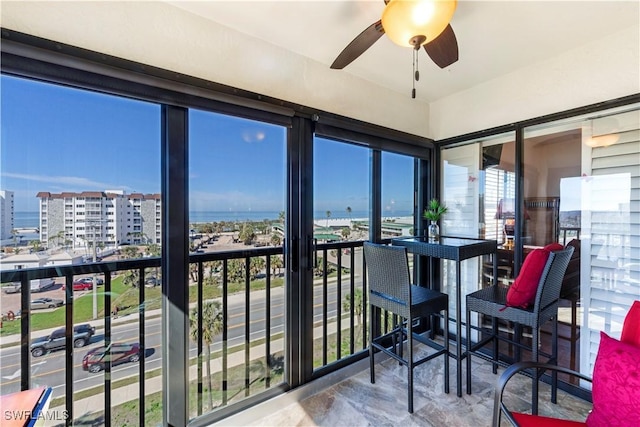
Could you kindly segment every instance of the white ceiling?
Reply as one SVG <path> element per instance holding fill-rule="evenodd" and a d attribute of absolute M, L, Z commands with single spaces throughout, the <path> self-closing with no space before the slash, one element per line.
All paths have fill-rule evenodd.
<path fill-rule="evenodd" d="M 458 62 L 444 69 L 437 68 L 422 49 L 419 64 L 421 79 L 416 85 L 419 99 L 430 102 L 544 60 L 639 23 L 640 19 L 640 0 L 626 1 L 483 1 L 463 0 L 459 2 L 451 24 L 457 37 L 460 57 Z M 335 58 L 349 42 L 368 26 L 379 19 L 384 8 L 384 0 L 353 1 L 345 0 L 251 1 L 237 0 L 233 1 L 169 1 L 174 5 L 228 27 L 322 63 L 328 68 Z M 392 90 L 410 95 L 412 84 L 412 51 L 394 44 L 384 36 L 366 52 L 343 70 L 334 70 L 335 73 L 348 73 Z"/>

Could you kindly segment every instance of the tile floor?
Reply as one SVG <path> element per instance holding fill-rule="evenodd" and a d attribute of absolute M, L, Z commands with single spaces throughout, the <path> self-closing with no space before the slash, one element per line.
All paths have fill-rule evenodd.
<path fill-rule="evenodd" d="M 443 364 L 441 358 L 437 358 L 414 369 L 414 414 L 407 413 L 406 368 L 381 355 L 376 355 L 376 383 L 371 385 L 367 359 L 316 381 L 270 400 L 216 424 L 218 426 L 375 426 L 476 427 L 491 426 L 494 400 L 494 388 L 499 376 L 505 370 L 500 368 L 497 375 L 492 374 L 489 362 L 473 357 L 472 395 L 465 394 L 466 383 L 463 377 L 463 397 L 457 398 L 455 387 L 455 363 L 450 363 L 450 379 L 451 389 L 449 394 L 443 393 Z M 561 391 L 558 392 L 558 406 L 549 402 L 550 387 L 541 383 L 540 396 L 540 414 L 584 421 L 591 404 Z M 530 397 L 531 378 L 517 374 L 510 382 L 505 396 L 510 408 L 526 411 Z M 509 425 L 503 420 L 502 425 Z"/>

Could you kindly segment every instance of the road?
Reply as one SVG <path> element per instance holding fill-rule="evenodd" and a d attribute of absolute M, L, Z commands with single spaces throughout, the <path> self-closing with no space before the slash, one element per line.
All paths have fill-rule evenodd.
<path fill-rule="evenodd" d="M 40 357 L 32 357 L 32 386 L 44 385 L 53 387 L 54 397 L 65 396 L 65 370 L 64 349 L 46 354 Z M 104 345 L 104 336 L 99 329 L 87 346 L 74 350 L 73 376 L 75 392 L 104 384 L 104 373 L 90 373 L 82 369 L 82 358 L 90 350 Z M 0 349 L 0 395 L 20 391 L 20 349 L 17 345 Z M 155 317 L 145 321 L 145 371 L 152 371 L 162 367 L 162 346 L 161 317 Z M 244 293 L 241 298 L 229 298 L 228 343 L 229 348 L 244 343 L 245 316 L 244 301 Z M 250 341 L 265 338 L 265 292 L 253 292 L 251 297 L 250 318 Z M 271 336 L 284 332 L 284 289 L 280 287 L 272 290 L 271 297 Z M 131 343 L 138 342 L 139 329 L 138 321 L 112 326 L 112 342 L 122 342 Z M 112 368 L 112 381 L 139 375 L 138 363 L 125 363 Z M 330 286 L 328 298 L 328 318 L 336 316 L 336 297 L 335 286 Z M 322 295 L 317 291 L 314 300 L 314 318 L 316 322 L 322 320 Z M 348 278 L 343 278 L 342 298 L 349 292 Z M 196 343 L 190 342 L 190 358 L 197 357 Z M 219 338 L 211 347 L 212 352 L 220 349 L 221 344 Z M 335 284 L 335 278 L 329 284 Z"/>

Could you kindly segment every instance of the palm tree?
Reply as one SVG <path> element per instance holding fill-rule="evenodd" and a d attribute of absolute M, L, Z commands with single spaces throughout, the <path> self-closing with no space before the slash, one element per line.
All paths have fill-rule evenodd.
<path fill-rule="evenodd" d="M 359 331 L 361 327 L 362 323 L 362 313 L 363 315 L 365 301 L 364 300 L 364 295 L 362 289 L 355 289 L 354 294 L 353 300 L 353 304 L 354 313 L 356 316 L 357 321 L 356 328 L 356 336 L 359 336 Z M 350 312 L 351 308 L 351 295 L 347 294 L 343 300 L 343 308 L 344 312 Z"/>
<path fill-rule="evenodd" d="M 64 230 L 60 230 L 54 235 L 49 238 L 49 241 L 53 241 L 53 242 L 56 246 L 60 246 L 60 242 L 65 240 L 65 232 Z"/>
<path fill-rule="evenodd" d="M 138 268 L 133 270 L 128 270 L 124 273 L 123 282 L 124 284 L 129 285 L 133 287 L 137 287 L 139 283 L 139 272 Z M 122 249 L 122 254 L 125 259 L 133 259 L 139 257 L 139 253 L 137 247 L 133 246 L 127 246 Z"/>
<path fill-rule="evenodd" d="M 211 371 L 211 352 L 210 347 L 213 343 L 215 337 L 221 333 L 223 325 L 223 321 L 222 304 L 218 301 L 209 301 L 203 303 L 202 322 L 202 330 L 198 330 L 198 319 L 199 315 L 197 307 L 192 309 L 189 316 L 190 328 L 190 334 L 191 338 L 194 342 L 198 342 L 198 337 L 201 336 L 205 348 L 206 364 L 206 372 L 208 381 L 209 399 L 210 408 L 213 408 L 212 382 Z"/>
<path fill-rule="evenodd" d="M 329 227 L 329 219 L 331 216 L 331 212 L 332 211 L 328 210 L 327 209 L 326 213 L 327 220 L 326 225 L 327 230 Z"/>
<path fill-rule="evenodd" d="M 161 256 L 161 249 L 160 245 L 154 243 L 149 245 L 148 245 L 146 249 L 147 253 L 152 257 L 157 257 Z M 155 275 L 156 279 L 160 279 L 159 274 L 158 267 L 155 267 Z"/>
<path fill-rule="evenodd" d="M 18 239 L 18 230 L 16 229 L 12 229 L 11 232 L 12 239 L 14 244 L 14 247 L 17 247 Z"/>
<path fill-rule="evenodd" d="M 234 282 L 239 282 L 243 280 L 245 276 L 245 270 L 246 268 L 244 259 L 231 259 L 228 263 L 228 270 L 227 270 L 229 281 Z"/>
<path fill-rule="evenodd" d="M 352 212 L 352 208 L 349 206 L 347 206 L 346 211 L 349 217 L 350 223 L 350 228 L 352 225 L 352 218 L 351 216 Z"/>
<path fill-rule="evenodd" d="M 280 246 L 281 242 L 281 238 L 279 234 L 275 233 L 274 232 L 271 236 L 270 243 L 271 241 L 272 246 Z"/>
<path fill-rule="evenodd" d="M 264 258 L 260 257 L 253 257 L 255 258 L 251 258 L 250 267 L 250 276 L 252 280 L 256 278 L 261 272 L 264 268 L 266 264 L 266 262 Z"/>
<path fill-rule="evenodd" d="M 42 246 L 40 241 L 38 240 L 33 240 L 29 242 L 29 243 L 33 252 L 38 252 L 42 250 Z"/>
<path fill-rule="evenodd" d="M 270 265 L 272 272 L 272 276 L 276 278 L 276 273 L 283 267 L 283 263 L 282 256 L 280 255 L 271 255 L 270 258 Z"/>
<path fill-rule="evenodd" d="M 344 227 L 341 232 L 342 236 L 344 240 L 347 240 L 350 235 L 350 228 L 346 227 Z"/>
<path fill-rule="evenodd" d="M 245 222 L 243 225 L 239 235 L 240 240 L 242 240 L 245 245 L 250 245 L 254 240 L 256 236 L 255 229 L 253 224 L 249 222 Z"/>

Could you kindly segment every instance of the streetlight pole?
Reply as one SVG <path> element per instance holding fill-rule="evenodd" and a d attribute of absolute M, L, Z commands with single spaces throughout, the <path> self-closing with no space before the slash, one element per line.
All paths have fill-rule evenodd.
<path fill-rule="evenodd" d="M 97 289 L 97 277 L 94 273 L 93 278 L 92 294 L 93 296 L 93 318 L 94 320 L 98 318 L 98 314 Z M 89 225 L 92 231 L 93 253 L 93 263 L 96 263 L 97 259 L 96 246 L 96 237 L 95 233 L 96 229 L 96 222 L 102 222 L 99 220 L 90 220 Z"/>
<path fill-rule="evenodd" d="M 97 319 L 97 279 L 95 273 L 93 276 L 92 295 L 93 293 L 93 320 Z M 93 235 L 93 263 L 96 263 L 97 259 L 96 252 L 96 244 L 95 227 L 95 223 L 92 227 Z"/>

